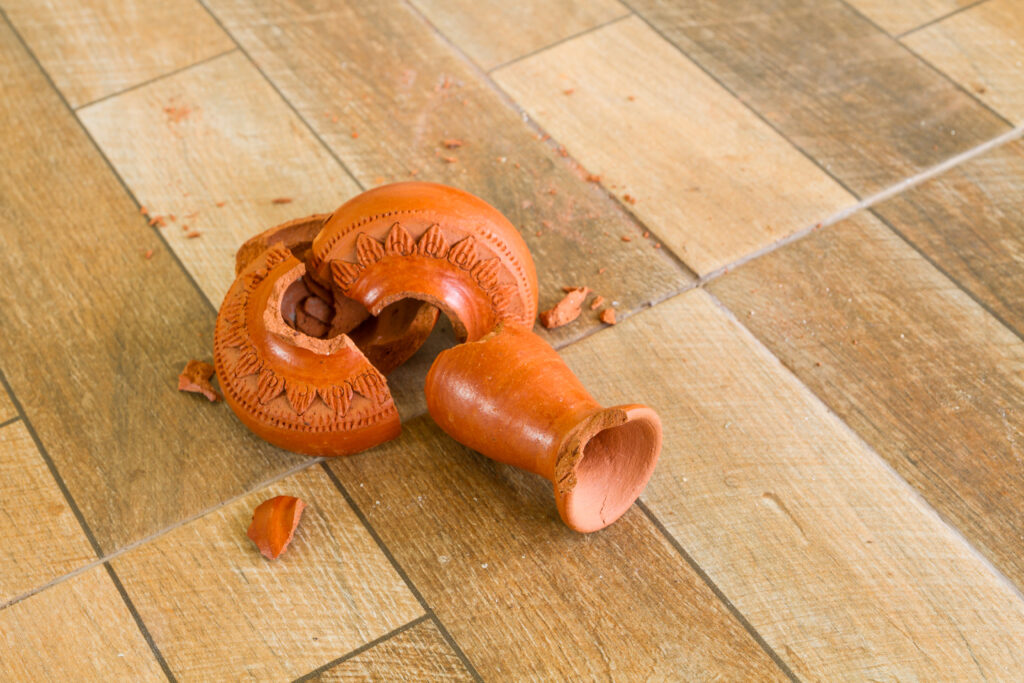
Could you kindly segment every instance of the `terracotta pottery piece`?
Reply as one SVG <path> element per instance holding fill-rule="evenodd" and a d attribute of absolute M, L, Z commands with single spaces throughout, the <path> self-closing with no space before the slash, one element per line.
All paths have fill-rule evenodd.
<path fill-rule="evenodd" d="M 491 331 L 499 321 L 531 327 L 537 311 L 537 280 L 532 258 L 518 231 L 500 212 L 475 196 L 447 186 L 420 182 L 408 182 L 381 186 L 353 198 L 333 213 L 313 242 L 312 272 L 320 282 L 331 282 L 339 294 L 359 302 L 375 317 L 387 307 L 406 298 L 426 302 L 442 310 L 449 318 L 459 340 L 476 340 Z"/>
<path fill-rule="evenodd" d="M 620 517 L 639 496 L 653 472 L 662 444 L 661 420 L 650 407 L 629 404 L 604 409 L 593 399 L 553 348 L 533 332 L 515 325 L 500 325 L 492 333 L 475 342 L 465 343 L 442 352 L 429 370 L 426 382 L 427 405 L 431 416 L 440 427 L 459 442 L 495 460 L 536 473 L 553 482 L 557 508 L 564 522 L 575 531 L 589 532 L 604 528 Z"/>
<path fill-rule="evenodd" d="M 285 552 L 292 539 L 306 505 L 303 500 L 290 496 L 278 496 L 265 501 L 255 508 L 252 520 L 247 535 L 256 545 L 262 554 L 269 559 L 275 559 Z"/>

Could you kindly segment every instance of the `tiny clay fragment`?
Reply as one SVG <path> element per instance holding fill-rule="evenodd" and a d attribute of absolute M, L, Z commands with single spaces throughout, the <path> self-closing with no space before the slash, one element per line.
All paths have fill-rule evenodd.
<path fill-rule="evenodd" d="M 604 304 L 605 298 L 600 295 L 596 295 L 589 306 L 590 310 L 595 310 Z"/>
<path fill-rule="evenodd" d="M 607 308 L 600 313 L 599 318 L 601 322 L 610 325 L 616 325 L 616 313 L 614 308 Z"/>
<path fill-rule="evenodd" d="M 578 287 L 574 288 L 564 288 L 567 293 L 551 310 L 540 312 L 540 322 L 546 328 L 551 329 L 565 325 L 576 319 L 581 314 L 581 306 L 591 290 L 586 287 Z"/>
<path fill-rule="evenodd" d="M 293 537 L 306 503 L 293 496 L 278 496 L 262 502 L 254 511 L 253 518 L 246 535 L 256 544 L 262 554 L 269 559 L 276 559 L 286 550 Z"/>
<path fill-rule="evenodd" d="M 222 396 L 213 388 L 210 379 L 214 373 L 214 365 L 193 359 L 189 361 L 179 376 L 178 390 L 188 392 L 199 393 L 206 397 L 209 401 L 214 402 L 222 400 Z"/>

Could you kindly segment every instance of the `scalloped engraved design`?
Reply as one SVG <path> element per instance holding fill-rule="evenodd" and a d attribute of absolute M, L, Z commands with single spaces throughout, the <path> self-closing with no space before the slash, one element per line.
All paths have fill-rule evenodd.
<path fill-rule="evenodd" d="M 519 285 L 516 289 L 517 295 L 520 290 L 526 292 L 530 291 L 529 279 L 520 260 L 504 241 L 496 236 L 493 231 L 484 226 L 476 226 L 476 237 L 482 240 L 488 249 L 501 255 L 507 263 L 511 263 L 515 278 Z M 336 245 L 352 232 L 379 221 L 390 218 L 396 219 L 391 228 L 391 232 L 400 224 L 397 219 L 402 216 L 413 217 L 427 212 L 423 209 L 409 209 L 387 212 L 367 216 L 335 232 L 317 251 L 328 256 Z M 433 255 L 442 259 L 447 252 L 448 246 L 440 227 L 434 222 L 416 243 L 415 253 L 423 255 Z M 311 259 L 311 266 L 318 271 L 324 264 L 320 256 L 314 254 Z M 357 258 L 361 258 L 358 245 L 359 238 L 366 235 L 362 232 L 357 238 Z M 430 242 L 425 243 L 424 239 L 433 231 Z M 374 239 L 383 251 L 387 247 Z M 333 272 L 333 265 L 338 260 L 332 260 L 331 264 Z M 526 304 L 524 310 L 530 307 Z"/>
<path fill-rule="evenodd" d="M 502 269 L 501 259 L 497 256 L 484 259 L 478 257 L 476 246 L 477 238 L 473 235 L 467 235 L 453 245 L 449 245 L 439 226 L 434 223 L 423 233 L 418 241 L 414 243 L 409 233 L 399 222 L 394 222 L 383 243 L 365 233 L 359 233 L 356 238 L 357 263 L 337 259 L 330 262 L 331 277 L 341 293 L 345 295 L 360 277 L 365 269 L 390 255 L 417 255 L 446 260 L 463 270 L 490 298 L 499 320 L 518 319 L 515 309 L 518 290 L 514 284 L 499 284 L 499 276 Z"/>
<path fill-rule="evenodd" d="M 292 256 L 291 252 L 280 244 L 264 252 L 262 266 L 240 276 L 231 287 L 217 319 L 214 349 L 216 366 L 229 371 L 218 375 L 222 389 L 231 395 L 238 404 L 265 423 L 304 432 L 334 432 L 366 427 L 379 421 L 392 411 L 384 406 L 392 399 L 383 376 L 367 362 L 366 371 L 341 383 L 320 386 L 283 376 L 266 363 L 260 349 L 250 341 L 246 311 L 251 295 L 267 277 L 272 269 Z M 353 399 L 358 394 L 371 402 L 373 409 L 354 416 L 348 415 Z M 235 363 L 228 362 L 228 349 L 237 349 Z M 288 403 L 279 401 L 272 405 L 267 405 L 284 394 Z M 242 380 L 256 374 L 256 384 Z M 311 413 L 313 405 L 319 405 L 320 409 Z"/>

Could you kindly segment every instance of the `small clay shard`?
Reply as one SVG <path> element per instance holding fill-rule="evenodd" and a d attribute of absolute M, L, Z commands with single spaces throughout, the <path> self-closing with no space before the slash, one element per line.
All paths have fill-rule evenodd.
<path fill-rule="evenodd" d="M 214 373 L 214 365 L 196 360 L 190 360 L 179 376 L 178 390 L 188 392 L 199 393 L 206 397 L 209 401 L 214 402 L 222 400 L 222 396 L 213 388 L 210 379 Z"/>
<path fill-rule="evenodd" d="M 279 197 L 273 199 L 272 202 L 274 204 L 286 204 L 290 203 L 294 200 L 289 197 Z"/>
<path fill-rule="evenodd" d="M 632 205 L 635 205 L 637 202 L 636 198 L 629 194 L 624 194 L 623 196 L 623 200 Z"/>
<path fill-rule="evenodd" d="M 589 306 L 590 310 L 595 310 L 604 304 L 605 300 L 603 296 L 597 294 Z"/>
<path fill-rule="evenodd" d="M 615 309 L 610 307 L 602 311 L 599 317 L 601 322 L 610 325 L 616 325 L 616 314 Z"/>
<path fill-rule="evenodd" d="M 540 322 L 545 328 L 550 329 L 565 325 L 576 319 L 581 313 L 581 306 L 591 291 L 588 287 L 578 287 L 576 288 L 564 288 L 567 292 L 563 299 L 551 309 L 540 313 Z"/>
<path fill-rule="evenodd" d="M 330 323 L 332 316 L 331 308 L 327 302 L 320 298 L 315 296 L 309 296 L 303 303 L 303 311 L 322 323 Z"/>
<path fill-rule="evenodd" d="M 624 242 L 630 242 L 632 241 L 632 237 L 627 235 L 623 235 L 620 239 Z"/>
<path fill-rule="evenodd" d="M 448 149 L 455 149 L 460 148 L 464 144 L 462 140 L 451 138 L 442 141 L 443 146 Z"/>
<path fill-rule="evenodd" d="M 278 496 L 265 501 L 256 507 L 247 535 L 257 546 L 262 554 L 269 559 L 276 559 L 285 551 L 292 540 L 305 506 L 303 500 L 290 496 Z"/>

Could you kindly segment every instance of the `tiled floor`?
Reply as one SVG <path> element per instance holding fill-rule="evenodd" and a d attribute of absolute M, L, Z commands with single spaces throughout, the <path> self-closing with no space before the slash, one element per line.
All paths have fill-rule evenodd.
<path fill-rule="evenodd" d="M 371 679 L 1021 679 L 1024 672 L 1024 146 L 1024 13 L 1018 0 L 631 0 L 334 2 L 328 0 L 0 1 L 0 479 L 0 514 L 8 538 L 0 552 L 0 679 L 360 680 Z M 390 379 L 405 422 L 400 439 L 360 455 L 328 461 L 287 454 L 252 437 L 225 406 L 174 391 L 186 359 L 209 358 L 215 311 L 233 277 L 233 252 L 247 236 L 291 217 L 330 210 L 365 188 L 412 177 L 457 185 L 494 203 L 520 228 L 537 262 L 543 308 L 560 298 L 562 285 L 587 285 L 617 304 L 620 324 L 606 328 L 588 311 L 569 327 L 543 332 L 602 403 L 649 402 L 665 422 L 664 455 L 641 501 L 612 527 L 584 537 L 563 527 L 544 480 L 490 461 L 450 440 L 427 416 L 419 388 L 433 353 L 452 341 L 440 335 Z M 309 503 L 290 551 L 275 563 L 263 559 L 244 535 L 254 504 L 283 492 Z"/>

